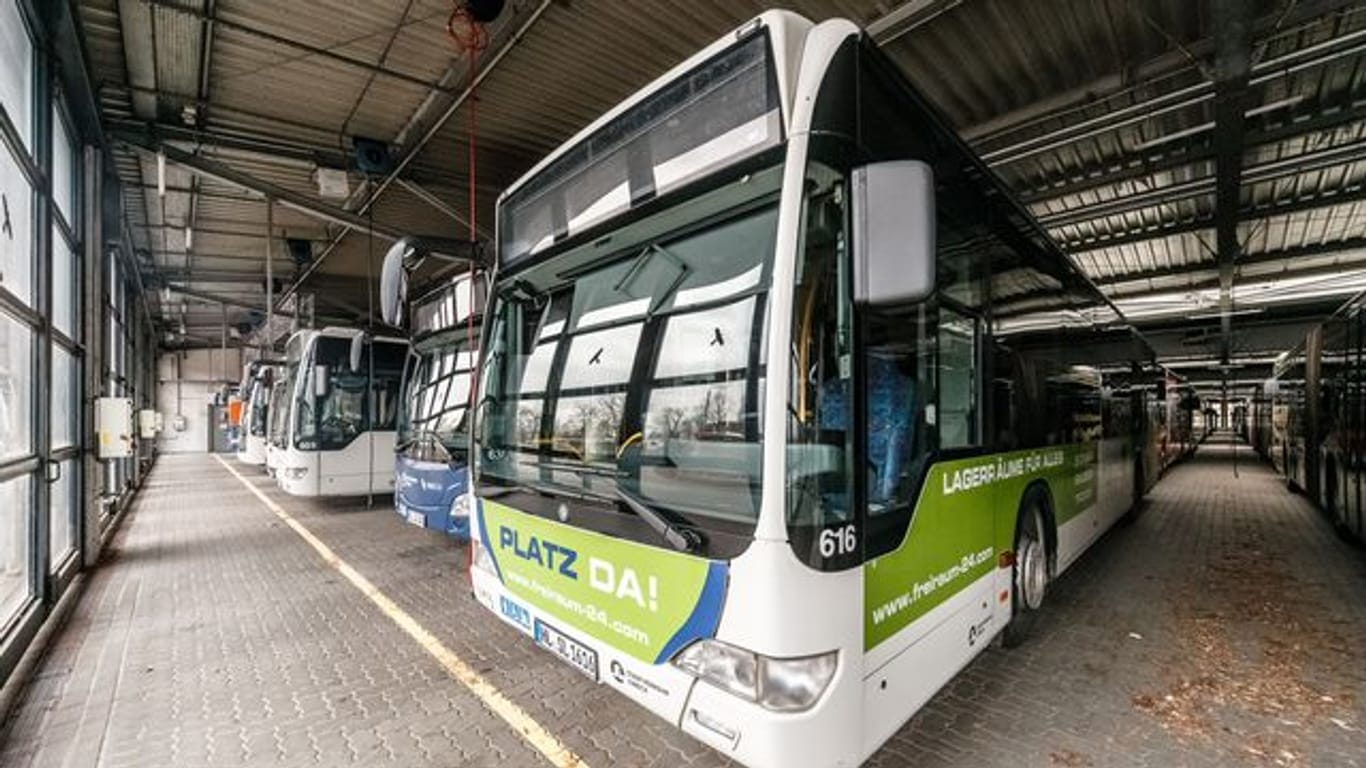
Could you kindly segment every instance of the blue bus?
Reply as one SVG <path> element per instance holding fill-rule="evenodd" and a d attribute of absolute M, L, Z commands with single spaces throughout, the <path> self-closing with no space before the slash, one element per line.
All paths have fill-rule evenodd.
<path fill-rule="evenodd" d="M 468 536 L 468 510 L 463 508 L 467 481 L 468 419 L 472 374 L 478 362 L 478 340 L 484 304 L 485 286 L 482 277 L 458 276 L 412 303 L 411 351 L 405 368 L 395 452 L 395 510 L 407 522 L 464 538 Z"/>

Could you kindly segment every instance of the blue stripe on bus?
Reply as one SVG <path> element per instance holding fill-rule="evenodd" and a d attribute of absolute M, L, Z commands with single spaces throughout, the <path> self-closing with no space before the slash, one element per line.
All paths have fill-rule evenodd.
<path fill-rule="evenodd" d="M 710 563 L 705 583 L 697 602 L 690 616 L 661 650 L 655 661 L 656 664 L 664 663 L 674 656 L 680 650 L 698 639 L 714 637 L 718 627 L 722 607 L 724 602 L 728 571 L 727 563 L 714 561 Z"/>

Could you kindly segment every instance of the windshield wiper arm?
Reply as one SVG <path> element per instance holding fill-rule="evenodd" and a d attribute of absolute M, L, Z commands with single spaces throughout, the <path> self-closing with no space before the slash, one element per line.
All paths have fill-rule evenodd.
<path fill-rule="evenodd" d="M 582 491 L 571 488 L 527 481 L 498 478 L 505 485 L 496 485 L 480 494 L 494 499 L 510 493 L 516 492 L 529 493 L 559 499 L 570 499 L 600 503 L 611 503 L 613 499 L 604 494 L 588 491 Z"/>
<path fill-rule="evenodd" d="M 436 433 L 430 430 L 422 429 L 414 429 L 413 436 L 408 439 L 396 443 L 394 450 L 396 453 L 405 451 L 411 446 L 424 439 L 431 437 L 436 438 Z M 439 438 L 436 439 L 439 443 Z"/>
<path fill-rule="evenodd" d="M 663 536 L 664 540 L 677 550 L 683 552 L 693 552 L 701 548 L 705 542 L 702 536 L 695 530 L 682 527 L 666 518 L 663 514 L 647 503 L 642 498 L 618 485 L 615 490 L 618 497 L 652 528 Z"/>

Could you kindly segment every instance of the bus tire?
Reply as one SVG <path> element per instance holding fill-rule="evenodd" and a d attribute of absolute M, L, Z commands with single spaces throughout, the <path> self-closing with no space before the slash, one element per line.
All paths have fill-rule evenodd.
<path fill-rule="evenodd" d="M 1012 571 L 1012 618 L 1001 633 L 1002 645 L 1007 648 L 1020 646 L 1029 635 L 1044 601 L 1052 573 L 1050 548 L 1051 538 L 1045 500 L 1041 492 L 1026 494 L 1017 524 L 1014 549 L 1015 561 Z"/>

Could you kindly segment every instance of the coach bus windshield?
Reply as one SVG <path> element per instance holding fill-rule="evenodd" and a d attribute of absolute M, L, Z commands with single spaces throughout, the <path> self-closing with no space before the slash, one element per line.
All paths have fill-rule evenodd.
<path fill-rule="evenodd" d="M 265 437 L 267 433 L 269 403 L 272 398 L 272 384 L 275 372 L 274 368 L 262 368 L 253 378 L 249 390 L 249 434 L 258 437 Z"/>
<path fill-rule="evenodd" d="M 467 409 L 469 402 L 473 369 L 476 363 L 475 343 L 466 338 L 464 329 L 458 329 L 442 343 L 426 345 L 412 356 L 403 395 L 397 440 L 398 450 L 411 458 L 429 461 L 463 461 L 468 447 L 468 426 Z"/>
<path fill-rule="evenodd" d="M 406 344 L 378 342 L 366 345 L 358 371 L 350 368 L 351 339 L 324 336 L 318 338 L 308 366 L 300 372 L 305 384 L 300 390 L 296 418 L 296 447 L 300 450 L 338 450 L 347 446 L 358 436 L 368 431 L 390 431 L 395 429 L 399 391 L 406 348 Z M 369 352 L 373 345 L 373 379 L 371 375 Z"/>
<path fill-rule="evenodd" d="M 623 494 L 681 526 L 748 536 L 758 516 L 762 426 L 760 420 L 769 273 L 777 225 L 776 193 L 646 239 L 577 268 L 557 257 L 501 281 L 491 327 L 480 416 L 481 482 L 521 493 L 516 505 L 531 512 L 566 505 L 571 522 L 631 536 L 616 517 L 632 517 L 631 506 L 620 501 Z M 574 509 L 607 509 L 607 516 L 577 518 Z M 739 183 L 776 188 L 777 172 L 769 172 L 769 180 Z M 676 211 L 663 213 L 656 220 L 680 217 Z"/>
<path fill-rule="evenodd" d="M 277 448 L 283 448 L 287 446 L 290 421 L 291 406 L 297 381 L 298 361 L 290 361 L 278 375 L 274 385 L 271 389 L 267 417 L 268 441 Z"/>

